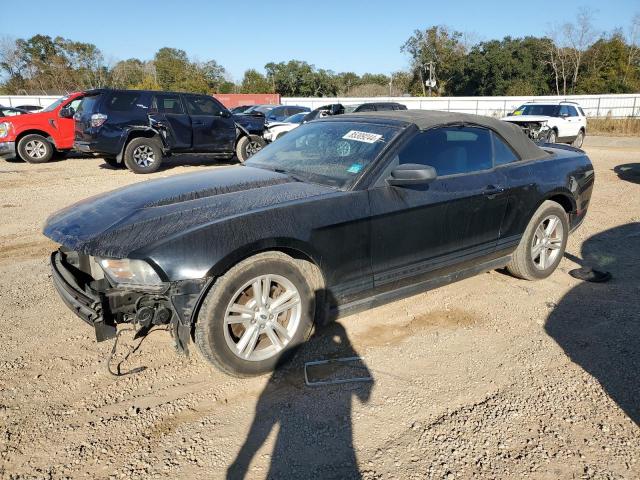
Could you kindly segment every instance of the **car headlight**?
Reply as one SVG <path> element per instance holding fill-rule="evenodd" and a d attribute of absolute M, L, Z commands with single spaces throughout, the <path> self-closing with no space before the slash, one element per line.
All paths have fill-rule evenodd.
<path fill-rule="evenodd" d="M 158 285 L 162 283 L 161 279 L 151 265 L 142 260 L 122 259 L 105 259 L 103 258 L 98 260 L 100 265 L 108 277 L 115 283 L 119 285 L 125 284 L 140 285 Z"/>
<path fill-rule="evenodd" d="M 11 130 L 11 126 L 12 124 L 8 122 L 3 122 L 1 123 L 0 124 L 0 138 L 4 138 L 8 136 Z"/>

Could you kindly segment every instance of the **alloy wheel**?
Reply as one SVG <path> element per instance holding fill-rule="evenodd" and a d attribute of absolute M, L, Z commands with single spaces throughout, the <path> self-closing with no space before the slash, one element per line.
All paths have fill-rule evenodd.
<path fill-rule="evenodd" d="M 258 142 L 254 141 L 250 141 L 247 145 L 246 150 L 246 152 L 248 156 L 249 157 L 255 154 L 262 149 L 262 145 Z"/>
<path fill-rule="evenodd" d="M 143 167 L 147 167 L 151 165 L 155 160 L 155 155 L 153 150 L 150 146 L 146 145 L 139 145 L 133 152 L 133 158 L 137 165 Z"/>
<path fill-rule="evenodd" d="M 550 215 L 545 217 L 535 230 L 531 246 L 531 258 L 535 267 L 539 270 L 545 270 L 554 264 L 561 252 L 564 236 L 564 228 L 562 222 L 558 216 L 554 215 Z"/>
<path fill-rule="evenodd" d="M 44 157 L 47 153 L 47 149 L 45 145 L 42 141 L 36 140 L 30 140 L 25 146 L 25 151 L 28 156 L 35 159 L 39 159 Z"/>
<path fill-rule="evenodd" d="M 298 289 L 287 278 L 277 275 L 262 275 L 247 282 L 235 292 L 226 309 L 224 321 L 224 334 L 227 345 L 234 354 L 243 360 L 260 361 L 273 357 L 283 350 L 291 341 L 300 325 L 301 315 L 301 298 Z"/>

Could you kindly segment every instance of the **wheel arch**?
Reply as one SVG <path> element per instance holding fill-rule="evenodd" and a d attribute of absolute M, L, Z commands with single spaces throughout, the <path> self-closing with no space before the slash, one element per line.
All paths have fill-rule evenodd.
<path fill-rule="evenodd" d="M 191 340 L 194 340 L 195 327 L 203 301 L 206 296 L 215 283 L 215 279 L 223 275 L 234 266 L 246 259 L 261 253 L 275 251 L 283 253 L 297 260 L 305 261 L 314 266 L 318 274 L 316 281 L 316 285 L 311 286 L 317 289 L 324 291 L 326 283 L 325 276 L 319 261 L 319 257 L 308 244 L 294 239 L 279 238 L 266 241 L 260 241 L 238 249 L 230 253 L 215 263 L 215 264 L 204 276 L 210 278 L 200 293 L 198 299 L 195 304 L 191 317 Z"/>
<path fill-rule="evenodd" d="M 35 128 L 29 128 L 31 129 L 26 129 L 17 135 L 15 141 L 16 147 L 22 138 L 28 135 L 35 134 L 43 136 L 57 151 L 57 147 L 54 139 L 52 135 L 44 130 Z"/>
<path fill-rule="evenodd" d="M 158 130 L 150 127 L 137 127 L 128 130 L 123 134 L 123 138 L 119 152 L 116 156 L 116 160 L 120 163 L 122 160 L 126 147 L 133 139 L 142 137 L 145 138 L 159 138 L 163 146 L 163 150 L 168 148 L 165 138 Z"/>

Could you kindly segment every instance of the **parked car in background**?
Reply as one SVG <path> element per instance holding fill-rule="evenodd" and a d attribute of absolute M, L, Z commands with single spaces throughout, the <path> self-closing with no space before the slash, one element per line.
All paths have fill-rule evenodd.
<path fill-rule="evenodd" d="M 245 111 L 240 115 L 259 116 L 263 116 L 267 124 L 275 122 L 282 122 L 286 118 L 297 113 L 308 112 L 311 110 L 307 107 L 284 105 L 255 105 Z"/>
<path fill-rule="evenodd" d="M 531 139 L 538 142 L 557 143 L 567 143 L 579 148 L 581 148 L 586 135 L 587 123 L 586 116 L 582 108 L 575 102 L 560 101 L 556 102 L 531 102 L 523 104 L 511 114 L 501 119 L 520 126 Z"/>
<path fill-rule="evenodd" d="M 83 97 L 85 92 L 76 92 L 61 98 L 44 109 L 38 112 L 4 117 L 0 119 L 0 158 L 9 159 L 18 158 L 30 163 L 43 163 L 48 161 L 55 155 L 63 155 L 72 149 L 74 140 L 74 123 L 73 116 Z"/>
<path fill-rule="evenodd" d="M 62 246 L 51 255 L 52 279 L 64 303 L 94 329 L 98 341 L 115 336 L 117 324 L 132 323 L 142 335 L 153 325 L 167 324 L 181 350 L 193 340 L 206 359 L 226 373 L 241 376 L 260 375 L 281 364 L 285 356 L 307 339 L 315 321 L 368 308 L 504 266 L 513 276 L 535 281 L 552 275 L 562 258 L 569 234 L 581 224 L 587 212 L 594 183 L 593 166 L 584 152 L 570 147 L 542 149 L 527 138 L 519 128 L 493 118 L 433 111 L 387 111 L 328 117 L 301 126 L 256 154 L 243 166 L 199 172 L 134 184 L 93 198 L 56 213 L 47 220 L 43 234 Z"/>
<path fill-rule="evenodd" d="M 407 107 L 405 105 L 394 102 L 371 102 L 367 103 L 358 104 L 350 105 L 344 105 L 344 113 L 356 113 L 372 111 L 384 111 L 403 110 L 407 110 Z"/>
<path fill-rule="evenodd" d="M 0 117 L 6 117 L 25 114 L 31 113 L 29 111 L 14 107 L 7 107 L 0 105 Z"/>
<path fill-rule="evenodd" d="M 308 112 L 300 112 L 288 117 L 281 122 L 275 122 L 268 124 L 262 137 L 268 142 L 276 140 L 295 128 L 302 124 L 305 118 L 308 114 Z"/>
<path fill-rule="evenodd" d="M 407 110 L 407 106 L 394 102 L 370 102 L 368 103 L 356 104 L 344 106 L 344 105 L 340 103 L 324 105 L 313 110 L 304 118 L 304 123 L 320 118 L 348 113 L 355 113 L 375 111 L 380 111 Z"/>
<path fill-rule="evenodd" d="M 178 92 L 162 92 L 158 91 L 97 89 L 88 92 L 75 115 L 76 123 L 74 148 L 80 151 L 103 156 L 106 162 L 113 166 L 123 165 L 135 173 L 150 173 L 156 171 L 161 165 L 163 158 L 174 153 L 207 153 L 216 158 L 231 158 L 235 153 L 240 161 L 244 161 L 263 147 L 265 143 L 261 136 L 264 129 L 264 121 L 247 119 L 244 123 L 242 115 L 233 115 L 217 100 L 211 96 Z"/>
<path fill-rule="evenodd" d="M 239 114 L 243 113 L 250 108 L 254 106 L 255 105 L 241 105 L 230 109 L 230 112 L 233 114 Z"/>
<path fill-rule="evenodd" d="M 15 107 L 16 108 L 30 112 L 35 112 L 43 110 L 43 107 L 39 105 L 20 105 Z"/>

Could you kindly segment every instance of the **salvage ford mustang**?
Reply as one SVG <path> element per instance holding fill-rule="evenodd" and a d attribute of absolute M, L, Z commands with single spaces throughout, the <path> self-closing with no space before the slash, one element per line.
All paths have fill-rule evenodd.
<path fill-rule="evenodd" d="M 539 148 L 517 126 L 485 117 L 441 112 L 401 111 L 352 114 L 326 118 L 303 125 L 258 153 L 244 165 L 144 182 L 85 200 L 50 216 L 43 233 L 62 246 L 51 257 L 54 284 L 65 304 L 94 328 L 98 341 L 113 337 L 119 323 L 132 323 L 143 333 L 154 325 L 168 324 L 179 348 L 185 350 L 193 340 L 206 359 L 226 373 L 245 377 L 273 370 L 282 357 L 307 338 L 315 322 L 361 310 L 503 266 L 516 277 L 532 280 L 548 277 L 561 261 L 569 233 L 584 220 L 594 184 L 593 166 L 583 151 L 567 146 Z"/>

